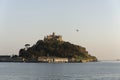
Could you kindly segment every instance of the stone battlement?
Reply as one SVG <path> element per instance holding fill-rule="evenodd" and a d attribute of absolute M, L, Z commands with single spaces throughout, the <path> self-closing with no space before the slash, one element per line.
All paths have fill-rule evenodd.
<path fill-rule="evenodd" d="M 55 35 L 54 31 L 52 35 L 48 35 L 44 37 L 44 41 L 54 40 L 61 41 L 62 41 L 62 36 L 60 35 Z"/>

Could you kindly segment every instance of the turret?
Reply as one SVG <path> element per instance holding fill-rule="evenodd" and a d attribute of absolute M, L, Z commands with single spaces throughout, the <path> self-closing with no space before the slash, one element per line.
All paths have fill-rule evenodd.
<path fill-rule="evenodd" d="M 44 40 L 49 41 L 49 40 L 53 40 L 62 41 L 62 36 L 58 35 L 55 35 L 55 32 L 53 32 L 52 35 L 49 35 L 45 37 L 44 36 Z"/>

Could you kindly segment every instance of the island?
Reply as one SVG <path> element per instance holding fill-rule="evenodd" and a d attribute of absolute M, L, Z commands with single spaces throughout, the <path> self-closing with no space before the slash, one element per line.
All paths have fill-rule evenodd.
<path fill-rule="evenodd" d="M 0 61 L 3 62 L 33 62 L 50 63 L 77 63 L 92 62 L 96 62 L 97 60 L 98 59 L 94 56 L 91 56 L 86 49 L 87 48 L 77 45 L 73 44 L 67 41 L 63 41 L 62 36 L 60 35 L 55 35 L 54 31 L 51 35 L 49 35 L 45 36 L 43 40 L 38 40 L 34 45 L 30 46 L 30 44 L 25 44 L 25 48 L 21 48 L 19 51 L 19 55 L 7 56 L 0 56 Z"/>
<path fill-rule="evenodd" d="M 38 40 L 34 45 L 30 47 L 30 44 L 25 44 L 25 48 L 20 49 L 19 53 L 19 57 L 22 57 L 23 61 L 28 61 L 43 62 L 90 62 L 97 61 L 97 58 L 95 56 L 91 56 L 90 53 L 89 55 L 87 50 L 86 52 L 86 48 L 78 45 L 72 44 L 69 42 L 64 41 L 62 40 L 62 36 L 60 35 L 55 35 L 54 31 L 52 35 L 48 35 L 44 37 L 44 40 Z"/>

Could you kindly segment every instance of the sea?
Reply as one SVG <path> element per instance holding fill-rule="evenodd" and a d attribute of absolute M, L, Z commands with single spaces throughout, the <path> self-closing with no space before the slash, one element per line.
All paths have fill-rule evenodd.
<path fill-rule="evenodd" d="M 96 62 L 80 63 L 21 63 L 5 62 L 1 62 L 0 65 L 0 80 L 120 80 L 120 61 L 99 61 L 101 62 Z"/>

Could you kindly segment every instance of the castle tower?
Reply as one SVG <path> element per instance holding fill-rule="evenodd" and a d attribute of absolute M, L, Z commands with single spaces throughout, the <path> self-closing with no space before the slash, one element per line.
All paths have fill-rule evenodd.
<path fill-rule="evenodd" d="M 45 37 L 44 38 L 45 41 L 53 40 L 62 41 L 62 36 L 58 35 L 55 35 L 55 32 L 53 32 L 52 35 L 49 35 Z"/>
<path fill-rule="evenodd" d="M 53 36 L 55 36 L 55 32 L 53 32 Z"/>

